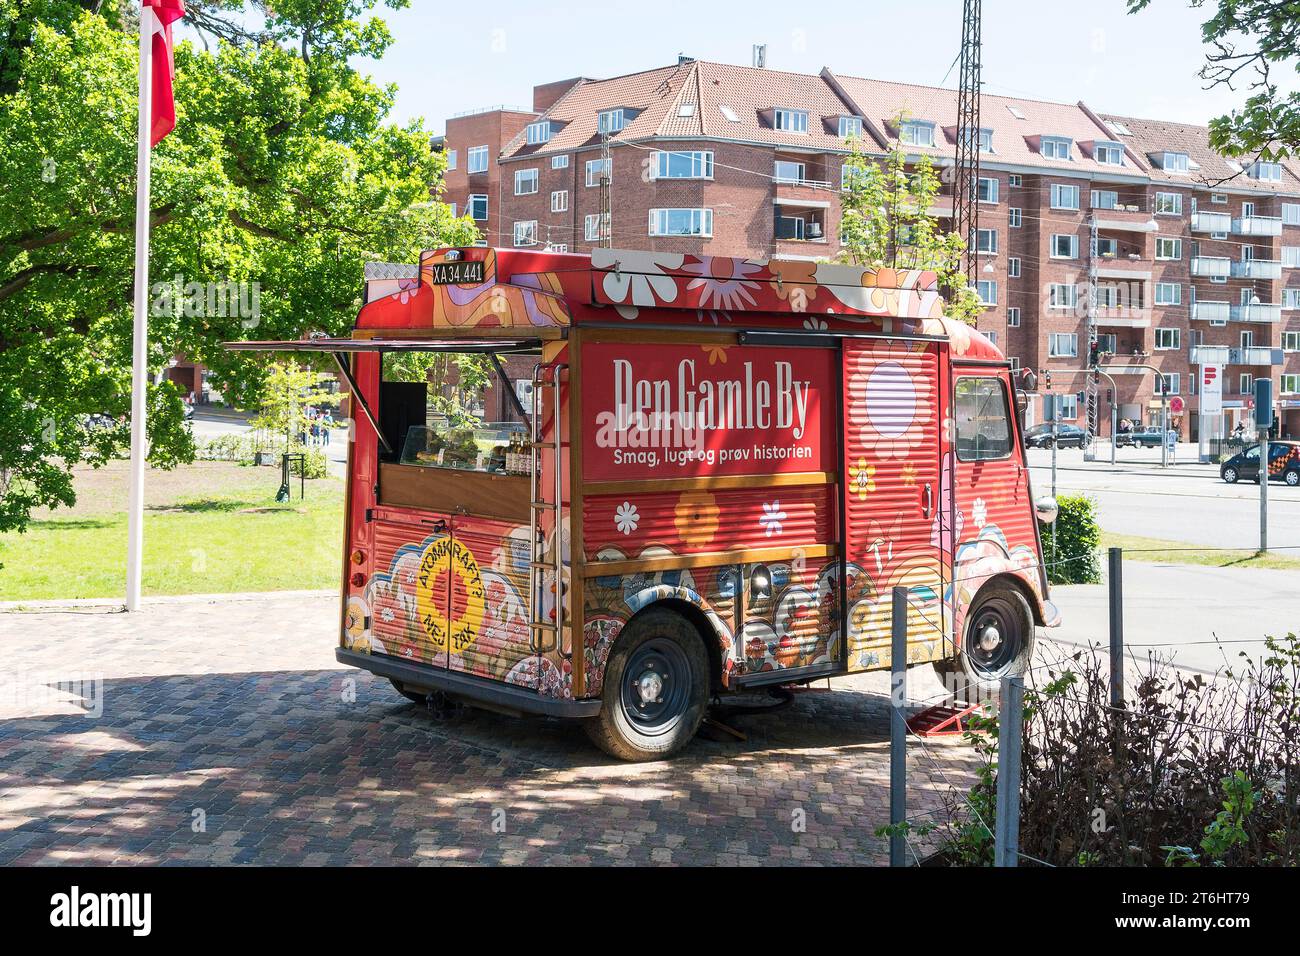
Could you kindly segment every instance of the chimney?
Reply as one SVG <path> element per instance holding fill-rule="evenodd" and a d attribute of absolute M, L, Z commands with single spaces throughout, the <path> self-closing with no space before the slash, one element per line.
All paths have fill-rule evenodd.
<path fill-rule="evenodd" d="M 766 67 L 766 52 L 767 48 L 766 44 L 755 44 L 752 49 L 753 53 L 753 67 L 762 69 Z"/>

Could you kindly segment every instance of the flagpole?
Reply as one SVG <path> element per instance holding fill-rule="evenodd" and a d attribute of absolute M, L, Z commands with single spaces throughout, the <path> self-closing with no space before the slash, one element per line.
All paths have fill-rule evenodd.
<path fill-rule="evenodd" d="M 126 588 L 126 610 L 133 611 L 140 609 L 143 546 L 144 482 L 147 447 L 146 395 L 148 371 L 148 275 L 149 253 L 152 91 L 151 64 L 154 11 L 143 5 L 140 10 L 139 47 L 139 102 L 134 287 L 133 365 L 132 372 L 130 485 L 128 520 L 128 546 Z"/>

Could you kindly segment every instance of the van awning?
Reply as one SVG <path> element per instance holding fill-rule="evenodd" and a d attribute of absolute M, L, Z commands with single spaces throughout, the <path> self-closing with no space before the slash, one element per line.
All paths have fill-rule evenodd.
<path fill-rule="evenodd" d="M 513 353 L 541 348 L 541 339 L 509 338 L 422 339 L 346 339 L 320 336 L 302 340 L 262 341 L 239 341 L 223 343 L 226 350 L 239 351 L 331 352 L 336 353 L 411 351 L 436 351 Z"/>

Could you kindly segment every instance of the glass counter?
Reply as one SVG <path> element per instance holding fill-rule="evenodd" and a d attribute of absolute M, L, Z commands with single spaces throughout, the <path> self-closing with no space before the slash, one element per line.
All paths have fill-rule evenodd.
<path fill-rule="evenodd" d="M 523 424 L 516 422 L 479 423 L 469 425 L 454 425 L 445 420 L 408 428 L 400 459 L 401 464 L 415 466 L 501 474 L 527 474 L 531 459 L 523 445 L 527 438 Z"/>

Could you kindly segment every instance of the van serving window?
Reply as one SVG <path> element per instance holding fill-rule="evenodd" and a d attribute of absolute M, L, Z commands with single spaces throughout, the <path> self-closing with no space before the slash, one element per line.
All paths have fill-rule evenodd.
<path fill-rule="evenodd" d="M 955 408 L 958 460 L 967 462 L 1009 458 L 1012 450 L 1009 411 L 1004 383 L 998 378 L 987 376 L 959 378 L 956 383 Z"/>

